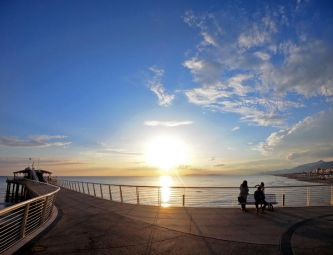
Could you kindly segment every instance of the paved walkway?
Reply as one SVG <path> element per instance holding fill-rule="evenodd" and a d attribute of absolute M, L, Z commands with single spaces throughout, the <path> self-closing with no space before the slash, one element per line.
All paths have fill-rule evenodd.
<path fill-rule="evenodd" d="M 278 208 L 273 212 L 257 215 L 254 209 L 250 209 L 248 213 L 242 213 L 240 209 L 206 208 L 164 208 L 123 204 L 95 198 L 69 190 L 62 189 L 58 195 L 56 205 L 60 212 L 59 218 L 52 228 L 19 251 L 18 254 L 282 254 L 332 254 L 333 246 L 333 207 L 285 208 Z"/>

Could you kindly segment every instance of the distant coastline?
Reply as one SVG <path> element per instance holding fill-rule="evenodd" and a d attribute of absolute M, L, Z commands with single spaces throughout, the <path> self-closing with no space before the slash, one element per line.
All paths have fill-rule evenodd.
<path fill-rule="evenodd" d="M 333 184 L 333 178 L 330 178 L 324 179 L 319 176 L 308 176 L 301 173 L 290 173 L 286 174 L 273 174 L 276 176 L 287 177 L 285 178 L 294 179 L 300 181 L 316 183 L 329 184 Z"/>

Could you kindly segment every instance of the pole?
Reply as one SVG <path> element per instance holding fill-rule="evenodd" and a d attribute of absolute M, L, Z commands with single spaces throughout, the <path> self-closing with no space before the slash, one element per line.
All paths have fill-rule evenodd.
<path fill-rule="evenodd" d="M 121 185 L 119 186 L 120 194 L 121 203 L 123 203 L 123 197 L 122 190 L 122 186 Z"/>
<path fill-rule="evenodd" d="M 101 183 L 100 186 L 101 198 L 103 198 L 103 194 L 102 185 Z"/>
<path fill-rule="evenodd" d="M 110 199 L 112 202 L 112 196 L 111 189 L 111 185 L 107 185 L 109 186 L 109 193 Z"/>
<path fill-rule="evenodd" d="M 137 200 L 137 204 L 140 204 L 139 195 L 139 189 L 136 185 L 136 194 Z"/>

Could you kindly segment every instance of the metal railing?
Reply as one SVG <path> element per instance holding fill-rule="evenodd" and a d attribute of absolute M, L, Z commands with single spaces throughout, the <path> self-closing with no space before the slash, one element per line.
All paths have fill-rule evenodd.
<path fill-rule="evenodd" d="M 6 250 L 21 240 L 25 237 L 31 234 L 46 222 L 49 220 L 52 214 L 56 194 L 60 189 L 60 188 L 49 184 L 37 182 L 36 181 L 26 180 L 28 182 L 32 182 L 36 185 L 48 185 L 55 188 L 51 191 L 43 195 L 24 201 L 1 210 L 0 211 L 0 254 Z"/>
<path fill-rule="evenodd" d="M 192 207 L 234 207 L 238 206 L 239 187 L 186 187 L 146 186 L 124 185 L 107 184 L 65 180 L 58 180 L 58 185 L 65 188 L 96 197 L 119 202 L 124 203 L 159 206 Z M 302 186 L 277 186 L 265 187 L 265 193 L 275 197 L 275 204 L 279 207 L 293 207 L 316 206 L 333 206 L 333 185 L 304 185 Z M 253 194 L 256 188 L 250 188 L 250 194 Z"/>

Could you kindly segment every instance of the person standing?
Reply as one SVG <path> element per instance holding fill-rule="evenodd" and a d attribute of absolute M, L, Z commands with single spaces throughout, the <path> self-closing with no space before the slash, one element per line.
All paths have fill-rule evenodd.
<path fill-rule="evenodd" d="M 247 197 L 249 193 L 249 189 L 247 183 L 247 182 L 245 179 L 242 184 L 240 186 L 240 191 L 239 198 L 238 198 L 240 205 L 241 203 L 241 208 L 243 212 L 244 212 L 248 211 L 246 209 Z"/>

